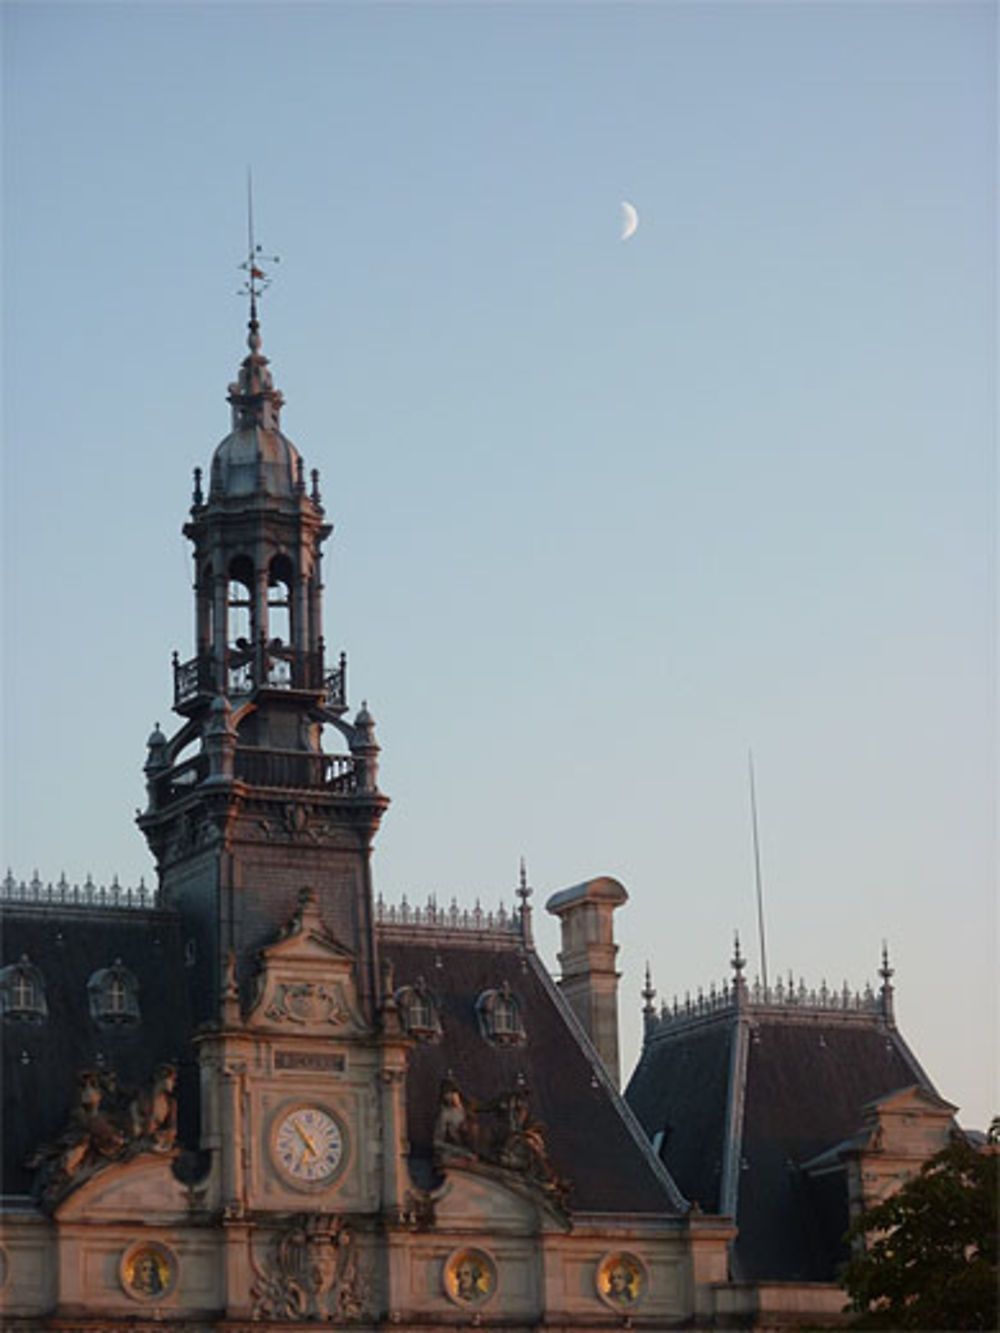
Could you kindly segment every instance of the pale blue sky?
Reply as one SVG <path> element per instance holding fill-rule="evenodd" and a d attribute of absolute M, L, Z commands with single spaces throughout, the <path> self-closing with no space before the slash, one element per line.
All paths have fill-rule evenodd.
<path fill-rule="evenodd" d="M 327 568 L 327 643 L 349 649 L 352 702 L 367 698 L 378 721 L 390 809 L 377 847 L 376 882 L 389 898 L 509 898 L 523 852 L 540 906 L 549 893 L 597 872 L 619 875 L 632 897 L 619 916 L 626 1065 L 636 1058 L 643 962 L 666 997 L 724 977 L 735 927 L 756 964 L 746 749 L 756 753 L 771 970 L 835 984 L 873 980 L 883 936 L 893 951 L 901 1026 L 939 1089 L 979 1125 L 996 1109 L 995 678 L 996 131 L 994 5 L 982 3 L 788 4 L 4 4 L 4 858 L 19 875 L 149 879 L 152 864 L 130 818 L 143 799 L 144 741 L 154 721 L 169 722 L 170 651 L 191 652 L 190 561 L 181 533 L 192 477 L 229 427 L 225 391 L 243 351 L 245 308 L 235 296 L 245 241 L 245 170 L 254 165 L 258 238 L 282 258 L 263 309 L 264 346 L 287 401 L 282 424 L 321 476 L 335 532 Z M 620 200 L 639 209 L 636 237 L 618 241 Z M 538 911 L 541 949 L 554 962 L 556 932 Z"/>

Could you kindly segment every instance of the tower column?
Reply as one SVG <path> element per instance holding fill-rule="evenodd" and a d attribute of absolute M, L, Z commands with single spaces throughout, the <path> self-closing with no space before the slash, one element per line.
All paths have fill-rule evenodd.
<path fill-rule="evenodd" d="M 266 553 L 259 549 L 256 553 L 251 621 L 255 658 L 255 667 L 254 680 L 259 685 L 267 685 L 267 660 L 266 643 L 268 635 L 268 569 Z"/>
<path fill-rule="evenodd" d="M 312 679 L 313 670 L 310 651 L 312 647 L 308 634 L 308 582 L 306 573 L 300 568 L 295 577 L 294 588 L 290 589 L 290 611 L 292 643 L 304 677 L 302 684 L 317 685 L 318 681 Z"/>
<path fill-rule="evenodd" d="M 219 570 L 217 565 L 213 579 L 214 607 L 212 648 L 214 664 L 215 687 L 219 693 L 228 694 L 226 674 L 228 622 L 228 575 L 225 569 Z"/>
<path fill-rule="evenodd" d="M 318 649 L 322 636 L 322 609 L 321 605 L 322 583 L 321 558 L 318 551 L 314 558 L 311 577 L 309 583 L 309 635 L 311 644 Z"/>

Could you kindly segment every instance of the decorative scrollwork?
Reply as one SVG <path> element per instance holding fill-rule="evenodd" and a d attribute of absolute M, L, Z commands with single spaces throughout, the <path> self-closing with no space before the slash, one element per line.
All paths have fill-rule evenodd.
<path fill-rule="evenodd" d="M 265 1012 L 266 1019 L 276 1023 L 286 1022 L 302 1025 L 325 1022 L 338 1027 L 349 1021 L 350 1014 L 338 990 L 319 984 L 303 982 L 299 983 L 281 983 L 276 988 L 271 1002 Z"/>
<path fill-rule="evenodd" d="M 273 1240 L 267 1260 L 262 1267 L 250 1253 L 256 1277 L 251 1290 L 254 1318 L 293 1321 L 313 1320 L 352 1322 L 362 1318 L 369 1300 L 369 1282 L 362 1272 L 349 1230 L 343 1220 L 321 1214 L 302 1214 Z"/>

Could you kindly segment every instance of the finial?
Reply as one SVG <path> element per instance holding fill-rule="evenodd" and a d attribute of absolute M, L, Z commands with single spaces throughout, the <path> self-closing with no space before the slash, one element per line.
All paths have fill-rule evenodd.
<path fill-rule="evenodd" d="M 526 907 L 528 900 L 533 894 L 533 890 L 528 884 L 527 879 L 525 857 L 520 857 L 519 876 L 519 886 L 517 890 L 517 896 L 522 900 L 522 907 Z"/>
<path fill-rule="evenodd" d="M 520 902 L 519 913 L 521 937 L 524 944 L 530 946 L 532 942 L 532 932 L 530 899 L 533 894 L 533 890 L 528 884 L 525 858 L 521 855 L 519 869 L 519 883 L 516 892 Z"/>
<path fill-rule="evenodd" d="M 652 984 L 651 967 L 648 959 L 645 965 L 645 984 L 641 994 L 644 1001 L 643 1013 L 650 1013 L 654 1012 L 653 1001 L 658 993 Z"/>
<path fill-rule="evenodd" d="M 262 266 L 266 263 L 279 263 L 279 256 L 267 256 L 263 254 L 261 245 L 255 243 L 253 223 L 252 175 L 248 167 L 247 179 L 248 252 L 247 259 L 240 267 L 248 276 L 239 294 L 250 297 L 250 309 L 248 345 L 252 352 L 258 351 L 261 344 L 257 314 L 257 300 L 270 285 L 270 279 Z"/>
<path fill-rule="evenodd" d="M 203 505 L 204 499 L 202 488 L 202 469 L 199 467 L 194 467 L 194 486 L 193 490 L 192 501 L 195 506 Z"/>
<path fill-rule="evenodd" d="M 888 984 L 894 974 L 894 970 L 889 966 L 889 959 L 887 941 L 883 940 L 882 945 L 882 963 L 879 974 L 884 984 Z"/>
<path fill-rule="evenodd" d="M 887 942 L 883 939 L 882 948 L 882 961 L 879 973 L 882 983 L 880 990 L 880 1006 L 883 1018 L 889 1026 L 894 1026 L 894 989 L 890 983 L 894 972 L 889 963 L 889 958 Z"/>
<path fill-rule="evenodd" d="M 737 930 L 734 934 L 734 952 L 731 960 L 731 965 L 738 981 L 742 979 L 742 973 L 746 965 L 746 962 L 742 955 L 741 950 L 739 933 Z"/>
<path fill-rule="evenodd" d="M 657 1025 L 656 1009 L 653 1002 L 657 993 L 652 984 L 651 968 L 648 959 L 645 966 L 645 984 L 641 994 L 644 1003 L 642 1011 L 643 1021 L 643 1038 L 644 1044 L 650 1040 Z"/>

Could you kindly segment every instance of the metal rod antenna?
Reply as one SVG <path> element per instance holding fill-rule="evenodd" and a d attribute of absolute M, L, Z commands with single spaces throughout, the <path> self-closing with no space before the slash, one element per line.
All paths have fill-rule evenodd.
<path fill-rule="evenodd" d="M 751 811 L 757 909 L 762 981 L 766 995 L 768 986 L 762 882 L 757 809 L 755 786 L 755 778 L 752 749 L 748 752 L 749 768 L 749 787 Z"/>
<path fill-rule="evenodd" d="M 252 170 L 248 165 L 247 172 L 247 199 L 248 221 L 248 254 L 252 263 L 254 251 L 253 224 L 252 187 Z"/>

